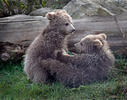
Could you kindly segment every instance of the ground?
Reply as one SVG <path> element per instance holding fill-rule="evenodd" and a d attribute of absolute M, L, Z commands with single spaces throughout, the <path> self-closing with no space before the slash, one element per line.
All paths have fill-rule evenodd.
<path fill-rule="evenodd" d="M 71 88 L 73 89 L 66 88 L 62 85 L 58 83 L 55 83 L 51 85 L 43 85 L 45 84 L 39 85 L 35 84 L 30 82 L 27 78 L 23 71 L 23 62 L 18 64 L 12 63 L 10 60 L 7 64 L 0 62 L 0 100 L 43 100 L 89 100 L 87 99 L 94 100 L 126 100 L 127 98 L 127 74 L 126 70 L 127 66 L 127 59 L 121 59 L 121 58 L 116 60 L 116 66 L 110 76 L 109 79 L 103 82 L 99 83 L 94 83 L 89 85 L 81 86 L 78 88 Z"/>

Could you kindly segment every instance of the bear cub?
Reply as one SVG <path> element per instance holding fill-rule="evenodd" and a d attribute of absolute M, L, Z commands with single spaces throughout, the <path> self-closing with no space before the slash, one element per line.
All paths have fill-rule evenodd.
<path fill-rule="evenodd" d="M 51 73 L 55 73 L 56 77 L 56 81 L 57 80 L 66 86 L 73 87 L 78 87 L 81 85 L 88 84 L 97 81 L 102 81 L 106 79 L 114 64 L 114 61 L 115 59 L 109 48 L 106 38 L 108 37 L 103 33 L 96 35 L 88 35 L 81 39 L 82 40 L 74 45 L 81 54 L 80 55 L 68 56 L 64 51 L 64 54 L 63 54 L 60 52 L 57 53 L 57 59 L 59 59 L 62 63 L 66 64 L 62 67 L 58 67 L 58 66 L 53 67 L 50 69 Z"/>
<path fill-rule="evenodd" d="M 55 62 L 54 55 L 57 50 L 59 50 L 58 51 L 62 49 L 64 44 L 64 40 L 66 37 L 68 35 L 75 31 L 75 29 L 73 25 L 72 24 L 72 20 L 71 18 L 65 10 L 58 10 L 54 12 L 48 12 L 46 16 L 49 21 L 49 25 L 46 27 L 42 33 L 38 35 L 28 48 L 26 52 L 25 62 L 24 69 L 25 73 L 27 74 L 28 78 L 34 82 L 39 83 L 47 83 L 49 82 L 51 77 L 50 73 L 46 70 L 45 69 L 46 66 L 50 65 L 50 61 L 46 60 L 50 58 Z"/>

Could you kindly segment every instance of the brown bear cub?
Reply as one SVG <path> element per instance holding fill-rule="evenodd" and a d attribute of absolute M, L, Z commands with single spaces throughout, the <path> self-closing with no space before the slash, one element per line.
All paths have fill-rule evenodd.
<path fill-rule="evenodd" d="M 115 60 L 113 55 L 110 50 L 108 44 L 106 40 L 106 35 L 102 33 L 103 34 L 95 35 L 88 35 L 83 38 L 79 43 L 75 44 L 75 45 L 77 49 L 81 54 L 81 55 L 70 56 L 61 54 L 59 51 L 57 55 L 59 60 L 64 63 L 63 67 L 55 66 L 56 64 L 53 65 L 53 62 L 51 68 L 49 68 L 51 72 L 51 74 L 55 74 L 56 76 L 56 80 L 57 80 L 67 86 L 72 87 L 77 87 L 81 85 L 91 83 L 96 81 L 100 81 L 105 80 L 114 64 L 114 60 Z"/>
<path fill-rule="evenodd" d="M 49 60 L 49 62 L 45 59 L 49 59 L 49 58 L 55 62 L 54 55 L 57 50 L 59 51 L 60 50 L 63 48 L 64 40 L 66 36 L 74 31 L 75 31 L 75 29 L 72 24 L 72 20 L 70 16 L 69 16 L 65 10 L 57 10 L 59 11 L 51 12 L 47 13 L 46 17 L 49 19 L 49 25 L 44 29 L 43 33 L 39 34 L 31 44 L 26 52 L 25 63 L 24 70 L 27 75 L 31 81 L 38 83 L 47 83 L 50 77 L 50 75 L 45 69 L 45 68 L 50 62 Z M 46 64 L 45 62 L 46 60 Z"/>

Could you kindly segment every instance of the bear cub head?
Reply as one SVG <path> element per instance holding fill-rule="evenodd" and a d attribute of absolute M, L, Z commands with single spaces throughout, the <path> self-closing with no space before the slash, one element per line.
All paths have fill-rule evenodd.
<path fill-rule="evenodd" d="M 76 48 L 77 52 L 82 53 L 87 53 L 91 54 L 92 53 L 96 53 L 101 51 L 107 48 L 108 50 L 107 40 L 106 42 L 107 37 L 106 34 L 102 33 L 95 35 L 88 35 L 81 39 L 80 42 L 79 42 L 75 44 L 74 44 Z"/>
<path fill-rule="evenodd" d="M 66 35 L 75 31 L 75 29 L 72 23 L 72 19 L 68 13 L 64 10 L 58 10 L 54 12 L 48 12 L 46 15 L 47 19 L 48 18 L 50 25 L 50 27 L 55 28 L 57 31 L 62 33 Z"/>

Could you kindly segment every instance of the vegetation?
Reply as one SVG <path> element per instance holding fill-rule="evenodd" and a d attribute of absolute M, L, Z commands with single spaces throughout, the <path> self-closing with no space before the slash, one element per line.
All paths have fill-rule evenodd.
<path fill-rule="evenodd" d="M 23 71 L 23 62 L 19 64 L 13 63 L 10 61 L 7 63 L 0 62 L 0 100 L 43 100 L 88 100 L 86 99 L 95 100 L 117 100 L 115 99 L 122 100 L 126 100 L 127 98 L 127 74 L 125 69 L 123 68 L 127 68 L 127 59 L 121 59 L 121 58 L 116 60 L 116 66 L 113 70 L 110 76 L 109 75 L 109 79 L 103 82 L 94 83 L 89 85 L 81 86 L 78 88 L 71 88 L 73 89 L 66 88 L 62 85 L 59 83 L 55 83 L 51 85 L 52 84 L 44 85 L 45 84 L 38 85 L 29 81 Z"/>
<path fill-rule="evenodd" d="M 65 1 L 61 0 L 0 0 L 0 17 L 4 17 L 12 15 L 21 14 L 28 14 L 32 11 L 38 8 L 45 7 L 57 8 L 61 8 L 67 4 L 70 0 L 63 0 Z"/>

